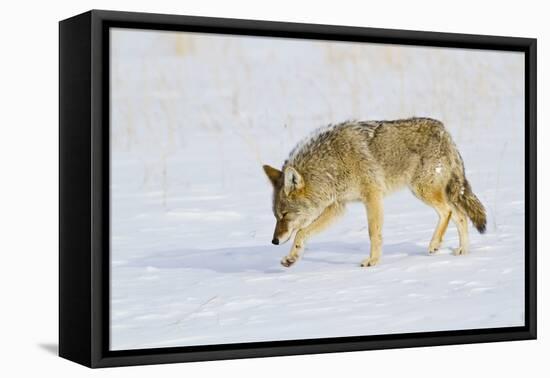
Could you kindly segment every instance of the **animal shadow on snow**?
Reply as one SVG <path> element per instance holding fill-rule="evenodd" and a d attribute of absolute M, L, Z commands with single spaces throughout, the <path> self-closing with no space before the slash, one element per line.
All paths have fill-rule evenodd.
<path fill-rule="evenodd" d="M 322 266 L 359 267 L 360 262 L 369 255 L 369 244 L 364 242 L 349 243 L 333 242 L 309 243 L 301 260 L 294 266 L 290 268 L 285 268 L 280 265 L 280 260 L 289 250 L 290 244 L 279 247 L 268 245 L 212 249 L 180 249 L 156 252 L 144 257 L 133 259 L 125 266 L 134 267 L 152 267 L 160 269 L 188 269 L 207 270 L 222 273 L 244 273 L 248 272 L 263 273 L 278 273 L 295 270 L 315 270 Z M 384 246 L 382 264 L 387 264 L 396 258 L 427 255 L 426 251 L 421 247 L 412 243 L 404 242 Z"/>

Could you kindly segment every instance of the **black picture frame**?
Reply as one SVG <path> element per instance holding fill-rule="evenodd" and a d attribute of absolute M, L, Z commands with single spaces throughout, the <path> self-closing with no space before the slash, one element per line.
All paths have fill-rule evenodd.
<path fill-rule="evenodd" d="M 59 356 L 90 367 L 97 367 L 243 358 L 443 345 L 532 339 L 536 338 L 536 50 L 536 39 L 479 35 L 458 34 L 290 23 L 93 10 L 59 22 L 59 186 L 60 221 L 59 228 Z M 481 49 L 524 52 L 525 56 L 525 212 L 525 327 L 516 327 L 318 339 L 113 351 L 109 350 L 109 135 L 109 31 L 113 27 L 279 37 Z"/>

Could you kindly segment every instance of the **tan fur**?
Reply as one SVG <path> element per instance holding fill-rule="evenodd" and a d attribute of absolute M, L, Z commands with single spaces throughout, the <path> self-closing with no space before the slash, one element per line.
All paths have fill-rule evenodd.
<path fill-rule="evenodd" d="M 465 177 L 462 159 L 453 141 L 441 122 L 426 117 L 392 121 L 346 122 L 317 130 L 313 135 L 302 142 L 290 153 L 281 170 L 265 165 L 264 170 L 274 188 L 273 211 L 277 221 L 273 238 L 275 244 L 284 243 L 295 233 L 295 237 L 291 251 L 281 262 L 285 266 L 290 266 L 298 260 L 308 238 L 325 228 L 343 211 L 348 201 L 363 201 L 367 212 L 369 236 L 371 241 L 370 256 L 362 262 L 361 266 L 374 266 L 380 261 L 382 249 L 383 197 L 391 192 L 406 186 L 421 200 L 436 210 L 439 220 L 428 248 L 431 254 L 439 249 L 450 219 L 456 224 L 459 234 L 460 244 L 455 254 L 464 254 L 468 252 L 468 235 L 467 216 L 481 233 L 485 230 L 486 218 L 484 207 L 473 193 Z"/>

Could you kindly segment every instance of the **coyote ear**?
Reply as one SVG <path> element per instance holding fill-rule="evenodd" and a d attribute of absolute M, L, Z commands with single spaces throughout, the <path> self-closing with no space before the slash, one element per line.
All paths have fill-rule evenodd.
<path fill-rule="evenodd" d="M 302 189 L 304 186 L 304 181 L 302 177 L 297 170 L 290 166 L 284 169 L 284 191 L 287 195 L 296 190 Z"/>
<path fill-rule="evenodd" d="M 273 186 L 275 186 L 277 183 L 282 174 L 283 173 L 279 170 L 268 165 L 263 165 L 263 169 Z"/>

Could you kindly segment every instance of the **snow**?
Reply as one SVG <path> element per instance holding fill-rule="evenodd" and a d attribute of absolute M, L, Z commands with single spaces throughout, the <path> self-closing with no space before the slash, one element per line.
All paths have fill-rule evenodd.
<path fill-rule="evenodd" d="M 519 326 L 524 324 L 524 243 L 523 54 L 517 53 L 333 43 L 277 39 L 210 36 L 195 34 L 118 30 L 112 33 L 111 196 L 111 346 L 112 350 L 446 330 Z M 384 244 L 382 261 L 376 267 L 362 268 L 358 264 L 368 255 L 369 245 L 365 210 L 361 204 L 351 204 L 344 218 L 308 243 L 303 259 L 288 269 L 278 263 L 290 250 L 290 243 L 277 247 L 270 243 L 275 222 L 271 209 L 271 187 L 262 170 L 261 164 L 281 165 L 297 142 L 318 127 L 348 119 L 372 120 L 413 116 L 437 117 L 447 125 L 465 161 L 467 178 L 488 211 L 487 234 L 480 235 L 470 226 L 471 254 L 463 256 L 452 256 L 452 248 L 459 246 L 455 225 L 449 227 L 442 250 L 429 256 L 427 247 L 437 220 L 437 214 L 404 189 L 385 199 Z"/>

